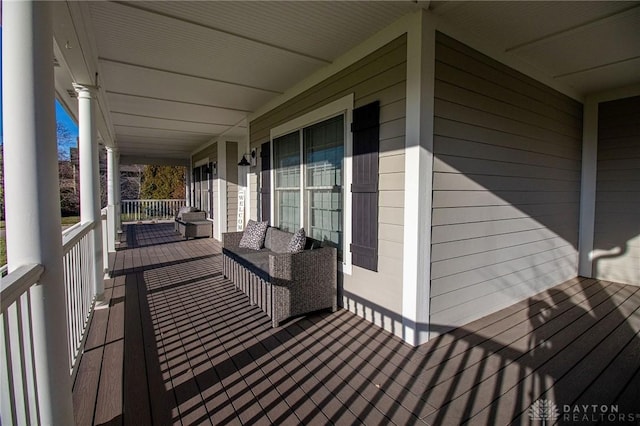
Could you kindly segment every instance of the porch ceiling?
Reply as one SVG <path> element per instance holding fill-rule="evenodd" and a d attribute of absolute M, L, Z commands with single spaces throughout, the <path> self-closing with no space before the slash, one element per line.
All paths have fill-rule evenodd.
<path fill-rule="evenodd" d="M 124 156 L 164 159 L 187 159 L 195 149 L 223 133 L 227 139 L 241 139 L 246 133 L 248 115 L 402 16 L 426 6 L 447 25 L 521 63 L 525 63 L 578 96 L 640 82 L 640 2 L 332 2 L 137 2 L 71 2 L 55 4 L 54 26 L 57 58 L 62 66 L 56 68 L 57 95 L 75 115 L 76 103 L 68 93 L 71 81 L 93 83 L 96 71 L 101 89 L 99 128 L 103 141 L 109 145 L 115 142 Z"/>

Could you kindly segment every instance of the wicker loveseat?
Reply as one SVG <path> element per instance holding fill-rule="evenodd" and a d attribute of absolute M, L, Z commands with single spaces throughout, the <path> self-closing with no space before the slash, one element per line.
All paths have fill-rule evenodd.
<path fill-rule="evenodd" d="M 268 227 L 263 248 L 258 250 L 239 247 L 243 232 L 223 233 L 223 275 L 231 281 L 248 296 L 251 304 L 256 304 L 271 318 L 273 327 L 278 327 L 283 320 L 322 309 L 330 309 L 333 313 L 337 308 L 337 249 L 330 247 L 315 247 L 313 240 L 308 239 L 304 250 L 297 253 L 285 253 L 287 244 L 293 235 L 275 228 Z"/>

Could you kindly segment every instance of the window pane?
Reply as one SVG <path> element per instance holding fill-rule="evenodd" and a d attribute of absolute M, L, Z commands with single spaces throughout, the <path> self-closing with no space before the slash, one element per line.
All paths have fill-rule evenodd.
<path fill-rule="evenodd" d="M 299 132 L 296 132 L 274 139 L 274 146 L 275 186 L 275 223 L 278 228 L 288 231 L 293 232 L 300 228 L 300 153 Z"/>
<path fill-rule="evenodd" d="M 342 175 L 344 154 L 344 119 L 342 115 L 304 129 L 304 142 L 306 174 L 305 185 L 307 201 L 306 225 L 310 237 L 322 241 L 326 244 L 337 247 L 340 255 L 343 247 L 342 186 L 343 179 Z"/>
<path fill-rule="evenodd" d="M 300 212 L 299 208 L 300 204 L 300 194 L 299 190 L 277 190 L 276 193 L 275 202 L 277 207 L 276 212 L 277 222 L 277 226 L 284 231 L 293 232 L 297 231 L 300 227 Z"/>

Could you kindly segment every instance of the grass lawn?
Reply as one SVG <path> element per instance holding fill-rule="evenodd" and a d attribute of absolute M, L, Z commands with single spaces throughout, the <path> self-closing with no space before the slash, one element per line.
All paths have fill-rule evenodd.
<path fill-rule="evenodd" d="M 62 226 L 68 226 L 73 225 L 81 221 L 79 216 L 69 216 L 67 217 L 63 217 L 61 218 L 61 222 Z"/>
<path fill-rule="evenodd" d="M 6 251 L 6 238 L 3 234 L 0 237 L 0 266 L 7 264 Z M 68 217 L 62 217 L 61 224 L 63 226 L 70 226 L 75 224 L 80 221 L 80 216 L 70 216 Z M 0 221 L 0 229 L 5 229 L 5 221 Z"/>

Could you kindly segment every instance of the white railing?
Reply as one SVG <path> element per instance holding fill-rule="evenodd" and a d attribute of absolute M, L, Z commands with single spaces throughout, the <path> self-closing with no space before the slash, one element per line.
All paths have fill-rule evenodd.
<path fill-rule="evenodd" d="M 152 200 L 121 200 L 121 218 L 122 222 L 149 220 L 164 220 L 173 219 L 181 206 L 186 204 L 186 199 L 174 199 Z"/>
<path fill-rule="evenodd" d="M 101 210 L 102 241 L 103 243 L 103 266 L 106 272 L 109 272 L 109 240 L 115 237 L 115 232 L 112 232 L 112 229 L 109 228 L 108 217 L 108 212 L 109 208 L 106 207 Z M 115 224 L 111 224 L 112 228 Z"/>
<path fill-rule="evenodd" d="M 42 265 L 33 264 L 20 267 L 3 278 L 0 298 L 2 327 L 0 329 L 0 385 L 2 422 L 6 424 L 27 425 L 39 423 L 38 403 L 36 394 L 35 361 L 33 346 L 33 332 L 31 320 L 31 287 L 37 283 L 44 270 Z"/>
<path fill-rule="evenodd" d="M 70 232 L 66 232 L 63 236 L 63 260 L 65 291 L 67 306 L 69 365 L 71 374 L 76 375 L 78 356 L 82 353 L 87 327 L 90 322 L 95 300 L 95 254 L 93 233 L 96 226 L 101 226 L 101 223 L 87 223 L 72 227 Z"/>
<path fill-rule="evenodd" d="M 32 324 L 31 289 L 39 280 L 45 268 L 41 265 L 24 265 L 2 277 L 0 300 L 2 310 L 0 317 L 0 391 L 2 424 L 40 424 L 36 382 L 34 343 Z M 94 231 L 101 223 L 91 223 L 77 224 L 62 233 L 64 283 L 67 311 L 69 373 L 73 378 L 77 371 L 79 357 L 82 352 L 95 303 L 95 268 Z"/>

